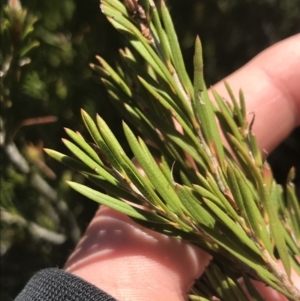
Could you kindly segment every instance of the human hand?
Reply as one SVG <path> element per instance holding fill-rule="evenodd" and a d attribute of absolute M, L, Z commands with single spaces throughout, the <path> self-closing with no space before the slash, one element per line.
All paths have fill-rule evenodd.
<path fill-rule="evenodd" d="M 126 216 L 105 207 L 101 207 L 87 229 L 85 234 L 66 264 L 65 269 L 102 289 L 120 301 L 132 300 L 181 301 L 186 300 L 187 294 L 195 279 L 201 275 L 210 261 L 210 256 L 205 252 L 189 244 L 160 234 L 144 228 L 136 224 Z M 261 150 L 272 151 L 295 127 L 300 125 L 300 33 L 271 47 L 260 54 L 246 65 L 225 79 L 236 94 L 241 87 L 245 96 L 248 112 L 255 112 L 255 122 L 253 126 L 253 131 L 257 138 Z M 266 301 L 283 301 L 288 299 L 264 287 L 259 288 Z M 221 96 L 227 95 L 223 83 L 219 83 L 214 86 Z M 296 279 L 297 285 L 300 283 L 300 279 Z"/>

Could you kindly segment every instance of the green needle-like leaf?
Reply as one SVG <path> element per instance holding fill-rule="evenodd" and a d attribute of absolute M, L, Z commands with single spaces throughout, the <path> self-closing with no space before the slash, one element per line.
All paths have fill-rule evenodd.
<path fill-rule="evenodd" d="M 157 8 L 154 2 L 152 4 L 151 2 L 152 10 L 152 21 L 157 31 L 159 41 L 163 54 L 166 65 L 169 67 L 171 63 L 171 58 L 169 40 L 168 42 L 167 36 L 163 28 L 162 27 L 161 20 L 160 20 Z"/>
<path fill-rule="evenodd" d="M 91 177 L 100 176 L 102 180 L 103 179 L 104 179 L 109 183 L 115 185 L 115 186 L 120 184 L 119 183 L 110 173 L 105 170 L 101 168 L 92 169 L 88 167 L 86 163 L 81 162 L 70 157 L 55 151 L 48 149 L 44 149 L 47 154 L 56 160 L 60 162 L 70 168 L 86 176 Z"/>
<path fill-rule="evenodd" d="M 119 77 L 118 73 L 113 70 L 110 66 L 102 57 L 98 56 L 96 58 L 111 77 L 114 82 L 124 91 L 127 96 L 131 97 L 132 95 L 132 93 L 130 89 L 120 76 Z"/>
<path fill-rule="evenodd" d="M 178 74 L 179 79 L 185 90 L 189 98 L 193 98 L 193 88 L 189 77 L 187 73 L 185 68 L 183 59 L 179 45 L 177 36 L 174 28 L 173 23 L 168 10 L 167 8 L 164 0 L 160 0 L 159 3 L 159 7 L 162 18 L 168 39 L 169 39 L 170 48 L 172 52 L 173 61 Z"/>
<path fill-rule="evenodd" d="M 226 122 L 226 126 L 225 124 L 223 125 L 222 123 L 222 129 L 227 131 L 223 131 L 226 136 L 227 133 L 229 129 L 230 131 L 235 138 L 242 144 L 244 144 L 243 141 L 244 140 L 241 134 L 232 114 L 228 108 L 228 107 L 224 102 L 224 101 L 221 97 L 217 92 L 217 91 L 212 88 L 212 91 L 215 99 L 221 111 L 221 112 L 218 116 L 221 122 L 224 121 Z"/>
<path fill-rule="evenodd" d="M 290 182 L 287 186 L 287 198 L 288 208 L 291 208 L 288 212 L 292 225 L 292 227 L 295 232 L 295 237 L 299 248 L 300 250 L 300 208 L 299 203 L 296 196 L 294 185 Z"/>
<path fill-rule="evenodd" d="M 82 136 L 69 129 L 65 128 L 65 130 L 69 137 L 81 147 L 93 160 L 102 166 L 103 166 L 103 162 L 100 160 L 99 156 L 93 149 L 82 137 Z"/>
<path fill-rule="evenodd" d="M 195 197 L 192 192 L 192 188 L 182 186 L 178 184 L 177 186 L 176 184 L 176 190 L 181 201 L 193 219 L 193 223 L 197 225 L 197 224 L 204 225 L 210 228 L 213 228 L 215 224 L 215 219 L 209 214 Z"/>
<path fill-rule="evenodd" d="M 64 164 L 68 167 L 72 169 L 76 170 L 79 172 L 91 172 L 91 169 L 85 164 L 79 161 L 61 153 L 50 149 L 45 148 L 44 151 L 50 156 L 57 161 L 58 161 Z"/>
<path fill-rule="evenodd" d="M 73 182 L 68 182 L 69 185 L 75 190 L 85 196 L 96 202 L 106 206 L 110 208 L 125 214 L 133 218 L 153 222 L 166 223 L 166 220 L 158 216 L 153 214 L 149 214 L 141 209 L 135 208 L 121 200 L 112 197 L 80 184 Z"/>
<path fill-rule="evenodd" d="M 198 36 L 195 43 L 194 66 L 194 93 L 193 108 L 200 127 L 212 155 L 217 157 L 220 165 L 223 165 L 224 156 L 224 152 L 222 143 L 215 119 L 212 105 L 207 92 L 206 87 L 204 80 L 203 73 L 202 48 L 201 43 Z"/>
<path fill-rule="evenodd" d="M 257 206 L 255 201 L 252 196 L 245 179 L 237 170 L 238 169 L 233 169 L 234 174 L 240 190 L 242 197 L 243 206 L 246 217 L 254 232 L 256 237 L 260 242 L 263 247 L 267 249 L 270 254 L 273 254 L 273 249 L 266 227 L 265 222 Z"/>
<path fill-rule="evenodd" d="M 257 248 L 254 244 L 253 242 L 238 225 L 221 210 L 220 210 L 218 206 L 217 206 L 207 198 L 202 198 L 205 203 L 210 209 L 220 220 L 224 225 L 226 227 L 236 236 L 239 240 L 253 251 L 258 254 L 260 254 L 260 253 Z"/>
<path fill-rule="evenodd" d="M 102 169 L 101 165 L 96 162 L 92 159 L 83 151 L 81 149 L 71 142 L 65 139 L 62 139 L 63 142 L 66 146 L 74 155 L 88 166 L 93 170 L 97 171 L 100 169 Z"/>
<path fill-rule="evenodd" d="M 233 104 L 234 114 L 236 116 L 237 120 L 237 125 L 238 127 L 242 127 L 244 125 L 245 119 L 243 115 L 235 97 L 229 84 L 225 81 L 224 83 L 227 91 Z"/>
<path fill-rule="evenodd" d="M 120 13 L 122 15 L 126 16 L 128 19 L 129 15 L 128 12 L 126 8 L 121 1 L 109 0 L 104 0 L 106 1 L 101 1 L 101 5 L 105 5 L 103 3 L 107 4 L 108 5 L 113 9 L 114 9 L 115 13 Z M 102 6 L 101 9 L 103 10 Z"/>
<path fill-rule="evenodd" d="M 101 151 L 103 155 L 104 161 L 109 162 L 111 162 L 109 164 L 113 165 L 115 169 L 116 169 L 120 172 L 122 172 L 122 169 L 119 164 L 118 161 L 100 134 L 98 129 L 91 117 L 83 110 L 81 110 L 82 117 L 88 130 L 94 141 L 99 148 L 99 151 Z"/>

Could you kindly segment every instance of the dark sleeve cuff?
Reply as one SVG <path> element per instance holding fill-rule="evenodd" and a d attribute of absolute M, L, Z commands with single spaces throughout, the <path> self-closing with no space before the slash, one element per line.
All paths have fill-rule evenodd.
<path fill-rule="evenodd" d="M 32 277 L 20 294 L 16 297 L 15 301 L 86 301 L 118 301 L 93 285 L 85 281 L 78 277 L 59 269 L 52 268 L 50 269 L 46 269 L 39 272 Z"/>

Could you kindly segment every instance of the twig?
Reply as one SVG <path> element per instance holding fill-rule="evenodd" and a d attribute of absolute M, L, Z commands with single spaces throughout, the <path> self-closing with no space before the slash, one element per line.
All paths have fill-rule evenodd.
<path fill-rule="evenodd" d="M 22 173 L 28 176 L 30 180 L 32 187 L 38 191 L 42 195 L 51 201 L 52 205 L 55 209 L 59 216 L 61 222 L 65 228 L 73 244 L 76 244 L 79 238 L 80 238 L 81 232 L 75 219 L 65 200 L 61 199 L 58 199 L 58 195 L 56 191 L 36 172 L 32 171 L 29 164 L 19 151 L 15 144 L 12 141 L 3 147 L 6 154 L 9 159 L 18 169 Z"/>
<path fill-rule="evenodd" d="M 13 214 L 12 214 L 2 207 L 0 209 L 0 217 L 2 222 L 10 224 L 15 224 L 22 227 L 27 229 L 33 237 L 44 240 L 56 245 L 60 245 L 62 244 L 66 241 L 66 237 L 64 234 L 60 234 L 47 229 L 42 227 L 34 222 L 28 221 L 19 215 Z"/>
<path fill-rule="evenodd" d="M 270 255 L 265 249 L 260 248 L 263 255 L 267 259 L 267 263 L 273 274 L 279 279 L 280 279 L 282 285 L 286 291 L 292 295 L 295 299 L 292 300 L 300 300 L 300 289 L 294 285 L 290 282 L 286 273 L 280 270 L 278 264 Z"/>

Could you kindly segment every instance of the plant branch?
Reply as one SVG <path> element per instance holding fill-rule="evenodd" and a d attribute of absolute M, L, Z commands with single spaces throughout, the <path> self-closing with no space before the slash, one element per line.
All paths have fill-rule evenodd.
<path fill-rule="evenodd" d="M 1 221 L 10 225 L 15 224 L 22 227 L 22 228 L 26 228 L 34 238 L 41 239 L 56 245 L 60 245 L 64 243 L 66 241 L 66 237 L 64 234 L 60 234 L 47 229 L 33 222 L 29 221 L 28 221 L 19 215 L 13 214 L 12 214 L 5 209 L 6 208 L 1 207 L 0 209 L 0 213 Z"/>
<path fill-rule="evenodd" d="M 53 207 L 54 207 L 60 218 L 61 223 L 63 224 L 67 232 L 71 236 L 69 237 L 74 245 L 76 244 L 81 235 L 79 227 L 65 200 L 59 199 L 57 193 L 39 174 L 35 172 L 31 169 L 29 164 L 23 156 L 19 151 L 15 143 L 11 142 L 3 146 L 4 150 L 9 159 L 17 168 L 20 172 L 29 177 L 32 187 L 42 195 L 51 201 Z"/>

